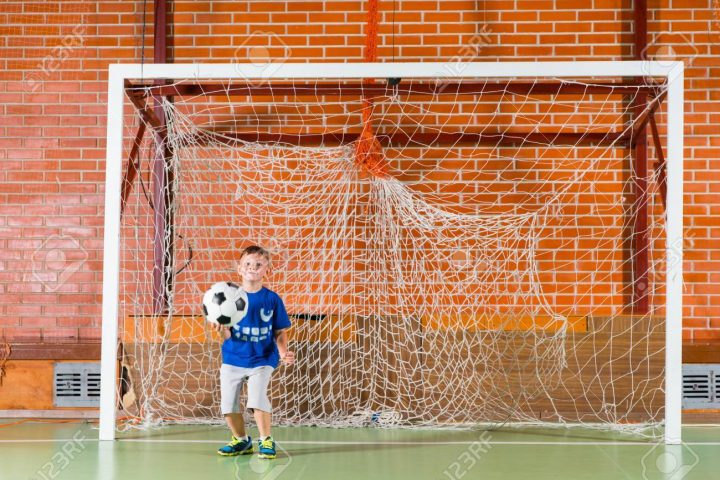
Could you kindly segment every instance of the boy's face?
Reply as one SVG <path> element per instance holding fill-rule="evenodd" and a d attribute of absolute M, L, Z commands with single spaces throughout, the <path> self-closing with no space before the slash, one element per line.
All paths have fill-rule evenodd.
<path fill-rule="evenodd" d="M 266 273 L 269 265 L 267 260 L 262 254 L 250 254 L 242 257 L 238 266 L 238 273 L 243 279 L 252 282 L 261 281 Z"/>

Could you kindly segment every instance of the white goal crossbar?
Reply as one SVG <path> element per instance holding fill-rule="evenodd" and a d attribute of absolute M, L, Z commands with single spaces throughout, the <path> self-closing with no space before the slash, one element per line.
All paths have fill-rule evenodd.
<path fill-rule="evenodd" d="M 341 79 L 436 78 L 444 80 L 480 80 L 490 78 L 514 78 L 652 77 L 667 80 L 667 164 L 666 257 L 665 406 L 664 439 L 669 445 L 681 442 L 681 382 L 682 294 L 683 187 L 683 89 L 684 67 L 682 62 L 611 61 L 607 62 L 513 62 L 433 63 L 286 63 L 275 65 L 270 69 L 265 65 L 243 64 L 117 64 L 109 66 L 103 276 L 100 440 L 115 440 L 116 422 L 118 367 L 117 363 L 120 259 L 120 224 L 124 129 L 125 86 L 128 80 L 223 79 L 265 80 L 326 79 Z"/>

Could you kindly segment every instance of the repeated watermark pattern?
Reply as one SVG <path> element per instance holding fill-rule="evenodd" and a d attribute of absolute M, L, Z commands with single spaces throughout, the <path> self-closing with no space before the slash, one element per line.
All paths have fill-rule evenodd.
<path fill-rule="evenodd" d="M 34 70 L 25 73 L 24 77 L 23 86 L 26 92 L 36 92 L 44 81 L 48 79 L 51 75 L 59 70 L 64 62 L 73 55 L 75 51 L 84 45 L 87 30 L 85 25 L 80 24 L 75 26 L 70 33 L 62 38 L 59 45 L 55 46 L 48 54 L 39 61 Z"/>
<path fill-rule="evenodd" d="M 31 480 L 52 480 L 56 478 L 66 469 L 67 469 L 74 460 L 85 451 L 86 447 L 85 442 L 86 439 L 84 431 L 78 431 L 73 435 L 72 439 L 65 442 L 57 452 L 35 472 Z"/>
<path fill-rule="evenodd" d="M 651 448 L 642 458 L 642 478 L 645 480 L 682 480 L 692 471 L 699 462 L 699 456 L 687 444 L 673 445 L 669 445 L 658 443 Z"/>
<path fill-rule="evenodd" d="M 449 464 L 447 468 L 442 472 L 445 478 L 452 480 L 458 480 L 464 477 L 476 466 L 478 462 L 493 446 L 490 442 L 491 436 L 487 431 L 483 431 L 479 436 L 477 440 L 473 441 L 465 450 L 461 452 L 453 462 Z"/>
<path fill-rule="evenodd" d="M 241 456 L 235 457 L 234 464 L 235 474 L 234 476 L 235 480 L 275 480 L 279 479 L 292 463 L 292 456 L 283 448 L 278 444 L 276 444 L 277 457 L 274 459 L 262 459 L 256 454 L 251 455 L 249 461 L 246 456 Z"/>
<path fill-rule="evenodd" d="M 253 67 L 252 78 L 252 82 L 257 85 L 262 84 L 271 78 L 290 57 L 292 52 L 289 46 L 276 34 L 272 32 L 258 30 L 253 32 L 245 38 L 242 44 L 237 47 L 234 53 L 233 62 L 236 66 L 236 70 L 242 75 L 246 75 L 247 71 L 243 67 L 249 66 Z M 282 51 L 281 55 L 273 54 L 272 51 Z"/>
<path fill-rule="evenodd" d="M 88 254 L 77 239 L 66 235 L 51 235 L 32 253 L 32 271 L 34 278 L 44 285 L 47 292 L 54 292 L 67 282 L 69 278 L 79 270 L 88 258 Z"/>
<path fill-rule="evenodd" d="M 643 56 L 646 60 L 658 63 L 668 77 L 668 81 L 673 81 L 675 76 L 676 62 L 682 62 L 685 68 L 692 66 L 695 60 L 699 56 L 700 51 L 690 37 L 678 32 L 660 32 L 654 35 L 643 51 Z"/>
<path fill-rule="evenodd" d="M 492 43 L 493 33 L 488 25 L 484 24 L 480 28 L 478 32 L 472 36 L 466 45 L 460 49 L 459 53 L 451 58 L 444 66 L 441 72 L 438 72 L 438 77 L 445 80 L 439 80 L 438 83 L 437 93 L 441 93 L 453 79 L 459 77 L 464 72 L 467 67 L 467 63 L 479 56 L 484 47 Z"/>

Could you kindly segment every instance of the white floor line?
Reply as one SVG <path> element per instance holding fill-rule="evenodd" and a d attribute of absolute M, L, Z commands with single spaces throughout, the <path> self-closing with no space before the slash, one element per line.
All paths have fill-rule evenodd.
<path fill-rule="evenodd" d="M 567 446 L 638 446 L 653 447 L 659 444 L 646 442 L 598 441 L 589 442 L 585 441 L 570 442 L 556 441 L 488 441 L 487 444 L 492 445 Z M 473 441 L 440 441 L 436 442 L 430 441 L 425 442 L 421 441 L 315 441 L 281 440 L 281 444 L 335 445 L 467 445 Z M 227 439 L 209 440 L 203 440 L 153 439 L 118 439 L 116 443 L 167 443 L 180 444 L 185 443 L 214 444 L 223 444 Z M 0 439 L 0 443 L 52 443 L 72 441 L 77 441 L 71 438 L 58 438 L 56 439 L 22 439 L 16 440 Z M 720 446 L 720 442 L 683 442 L 683 445 L 694 446 Z M 97 439 L 86 439 L 85 442 L 97 442 Z"/>
<path fill-rule="evenodd" d="M 280 440 L 278 441 L 283 444 L 336 445 L 467 445 L 476 440 L 470 439 L 466 441 L 321 441 Z M 490 441 L 484 442 L 490 445 L 533 445 L 540 446 L 544 445 L 551 446 L 555 445 L 562 446 L 644 446 L 651 447 L 657 445 L 656 443 L 647 442 L 599 441 L 579 441 L 575 442 L 567 441 Z M 151 443 L 155 442 L 162 443 L 222 443 L 227 441 L 224 439 L 218 441 L 213 440 L 141 439 L 123 439 L 119 441 L 126 442 Z M 707 445 L 720 446 L 720 442 L 684 442 L 683 445 Z"/>

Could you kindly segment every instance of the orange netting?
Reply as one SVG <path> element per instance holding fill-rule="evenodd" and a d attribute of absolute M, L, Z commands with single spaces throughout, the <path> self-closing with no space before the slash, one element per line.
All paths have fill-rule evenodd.
<path fill-rule="evenodd" d="M 364 96 L 362 114 L 363 128 L 355 148 L 355 163 L 366 172 L 375 176 L 386 176 L 387 168 L 381 146 L 375 135 L 372 124 L 373 100 Z M 378 0 L 368 0 L 368 14 L 364 58 L 366 62 L 377 62 L 378 33 L 377 29 L 378 23 Z M 364 83 L 373 83 L 372 79 L 368 79 Z"/>

